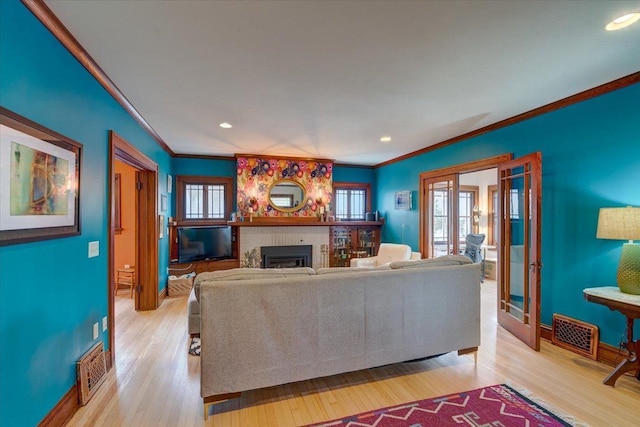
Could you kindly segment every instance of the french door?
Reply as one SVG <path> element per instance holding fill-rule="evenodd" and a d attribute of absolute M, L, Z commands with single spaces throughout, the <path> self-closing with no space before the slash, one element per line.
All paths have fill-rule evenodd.
<path fill-rule="evenodd" d="M 533 153 L 526 156 L 503 163 L 498 166 L 498 192 L 499 244 L 498 309 L 498 323 L 534 350 L 539 351 L 540 343 L 540 270 L 542 266 L 540 251 L 541 153 Z"/>
<path fill-rule="evenodd" d="M 427 243 L 427 258 L 432 258 L 448 254 L 458 253 L 459 239 L 458 234 L 457 217 L 454 213 L 458 212 L 458 173 L 429 179 L 425 179 L 422 185 L 425 185 L 427 197 L 426 202 L 426 210 L 425 221 L 427 225 L 426 239 Z"/>
<path fill-rule="evenodd" d="M 541 258 L 540 251 L 541 153 L 534 153 L 515 160 L 507 154 L 441 169 L 420 173 L 420 250 L 423 256 L 430 258 L 459 251 L 460 224 L 459 175 L 494 168 L 498 168 L 497 206 L 488 210 L 497 217 L 491 216 L 490 242 L 496 245 L 498 252 L 498 323 L 535 350 L 539 350 L 540 332 L 539 318 L 540 306 L 540 278 Z M 491 185 L 488 189 L 491 206 L 493 202 Z"/>

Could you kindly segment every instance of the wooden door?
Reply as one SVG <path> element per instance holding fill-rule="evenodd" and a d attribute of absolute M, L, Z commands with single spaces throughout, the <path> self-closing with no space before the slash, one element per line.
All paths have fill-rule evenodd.
<path fill-rule="evenodd" d="M 541 153 L 534 153 L 529 155 L 503 163 L 498 168 L 498 213 L 500 220 L 500 236 L 499 257 L 500 273 L 498 277 L 498 323 L 537 352 L 540 345 L 540 325 L 539 321 L 540 303 L 540 271 L 541 267 L 540 242 L 541 168 Z"/>
<path fill-rule="evenodd" d="M 424 187 L 426 190 L 426 205 L 424 209 L 425 215 L 424 222 L 426 225 L 426 246 L 427 258 L 433 258 L 444 255 L 458 253 L 459 249 L 458 204 L 458 174 L 452 174 L 431 179 L 425 180 Z"/>
<path fill-rule="evenodd" d="M 158 223 L 156 193 L 156 171 L 143 170 L 136 172 L 137 200 L 136 207 L 137 233 L 136 258 L 136 281 L 135 304 L 136 310 L 155 310 L 158 305 L 158 262 L 157 258 L 158 248 Z"/>

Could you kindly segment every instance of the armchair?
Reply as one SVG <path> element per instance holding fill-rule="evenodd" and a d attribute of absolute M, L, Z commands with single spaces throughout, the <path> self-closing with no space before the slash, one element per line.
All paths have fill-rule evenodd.
<path fill-rule="evenodd" d="M 350 267 L 375 267 L 384 265 L 394 261 L 404 261 L 412 259 L 412 254 L 411 247 L 403 244 L 385 243 L 381 243 L 377 256 L 366 258 L 352 258 L 350 262 Z"/>

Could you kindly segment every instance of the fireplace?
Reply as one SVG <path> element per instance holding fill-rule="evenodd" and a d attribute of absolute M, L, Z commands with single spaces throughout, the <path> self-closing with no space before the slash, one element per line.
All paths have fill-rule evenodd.
<path fill-rule="evenodd" d="M 290 246 L 262 246 L 261 248 L 262 268 L 285 268 L 308 267 L 312 267 L 312 245 L 294 245 Z"/>

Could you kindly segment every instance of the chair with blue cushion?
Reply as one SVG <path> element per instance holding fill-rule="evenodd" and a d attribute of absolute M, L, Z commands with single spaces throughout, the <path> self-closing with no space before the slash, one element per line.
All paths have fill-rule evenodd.
<path fill-rule="evenodd" d="M 483 283 L 484 275 L 484 262 L 481 251 L 481 246 L 485 238 L 485 234 L 475 234 L 471 233 L 466 235 L 465 242 L 465 249 L 463 254 L 469 258 L 475 263 L 482 263 L 482 273 L 481 280 Z"/>

